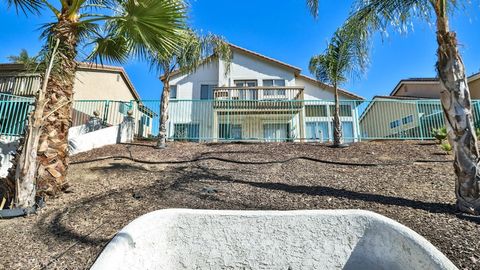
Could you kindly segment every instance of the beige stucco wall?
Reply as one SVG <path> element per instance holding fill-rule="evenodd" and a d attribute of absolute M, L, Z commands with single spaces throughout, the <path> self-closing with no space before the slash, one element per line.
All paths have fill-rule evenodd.
<path fill-rule="evenodd" d="M 77 70 L 74 87 L 74 100 L 105 100 L 128 101 L 135 99 L 125 80 L 119 72 L 95 70 L 82 70 Z"/>
<path fill-rule="evenodd" d="M 400 96 L 419 97 L 437 99 L 440 97 L 440 82 L 416 82 L 414 83 L 403 83 L 395 94 L 395 96 Z"/>
<path fill-rule="evenodd" d="M 476 79 L 478 80 L 471 81 L 470 80 L 469 85 L 471 96 L 472 99 L 480 99 L 480 79 Z"/>

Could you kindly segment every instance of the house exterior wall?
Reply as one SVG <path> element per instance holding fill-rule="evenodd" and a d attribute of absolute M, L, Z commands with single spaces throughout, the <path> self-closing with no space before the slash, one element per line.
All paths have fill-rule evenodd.
<path fill-rule="evenodd" d="M 262 61 L 255 57 L 239 51 L 235 50 L 233 52 L 233 58 L 230 67 L 230 72 L 225 76 L 225 62 L 220 59 L 218 69 L 218 79 L 219 77 L 218 86 L 235 86 L 234 80 L 257 80 L 257 86 L 263 86 L 263 79 L 283 79 L 286 81 L 285 86 L 295 86 L 295 76 L 294 71 L 273 63 Z"/>
<path fill-rule="evenodd" d="M 480 79 L 475 79 L 477 80 L 471 81 L 469 83 L 469 87 L 472 99 L 480 99 Z"/>
<path fill-rule="evenodd" d="M 374 138 L 383 138 L 395 136 L 403 131 L 411 130 L 419 125 L 419 115 L 417 106 L 415 101 L 387 100 L 386 99 L 377 99 L 372 101 L 373 103 L 364 116 L 360 120 L 361 137 L 376 139 Z M 404 124 L 401 120 L 411 115 L 413 117 L 412 122 Z M 399 120 L 399 126 L 391 128 L 391 122 Z"/>
<path fill-rule="evenodd" d="M 399 90 L 395 94 L 395 96 L 400 96 L 417 97 L 437 99 L 440 97 L 440 92 L 441 87 L 439 82 L 416 82 L 414 83 L 406 83 L 400 86 Z"/>
<path fill-rule="evenodd" d="M 74 87 L 74 100 L 105 100 L 126 101 L 135 100 L 136 98 L 132 93 L 122 75 L 117 72 L 113 72 L 97 70 L 85 70 L 81 69 L 76 72 Z"/>

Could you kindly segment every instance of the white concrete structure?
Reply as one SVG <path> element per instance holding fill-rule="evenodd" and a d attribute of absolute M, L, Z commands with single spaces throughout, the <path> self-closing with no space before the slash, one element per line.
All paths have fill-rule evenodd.
<path fill-rule="evenodd" d="M 170 270 L 193 269 L 280 269 L 284 270 L 333 269 L 387 269 L 391 270 L 418 269 L 457 269 L 447 258 L 425 239 L 410 229 L 388 218 L 371 212 L 358 210 L 324 210 L 302 211 L 228 211 L 206 210 L 170 209 L 152 212 L 136 219 L 119 232 L 107 246 L 92 266 L 91 270 L 142 269 L 159 269 Z"/>
<path fill-rule="evenodd" d="M 220 59 L 215 59 L 201 65 L 196 71 L 189 74 L 174 72 L 170 80 L 171 90 L 170 117 L 168 132 L 169 138 L 196 138 L 200 140 L 223 139 L 248 140 L 290 140 L 295 141 L 307 139 L 326 141 L 332 138 L 332 111 L 330 107 L 333 103 L 334 95 L 333 87 L 301 74 L 301 69 L 234 45 L 230 45 L 233 55 L 232 61 L 229 66 L 229 72 L 226 72 L 227 65 Z M 352 139 L 358 137 L 357 107 L 362 97 L 341 89 L 340 98 L 344 101 L 341 113 L 344 130 L 344 137 Z M 323 132 L 323 139 L 318 135 Z"/>
<path fill-rule="evenodd" d="M 8 170 L 12 167 L 12 163 L 11 162 L 14 157 L 16 150 L 18 147 L 19 142 L 19 138 L 10 136 L 6 137 L 4 136 L 0 136 L 0 178 L 5 178 L 8 174 Z"/>

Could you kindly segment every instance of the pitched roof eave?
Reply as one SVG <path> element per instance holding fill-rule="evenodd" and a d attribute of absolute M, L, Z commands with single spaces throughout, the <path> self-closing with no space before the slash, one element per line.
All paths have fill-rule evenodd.
<path fill-rule="evenodd" d="M 319 84 L 320 86 L 333 89 L 333 86 L 329 85 L 311 77 L 301 74 L 300 74 L 296 76 L 310 81 L 311 82 Z M 355 99 L 360 100 L 365 100 L 365 98 L 355 94 L 347 90 L 340 88 L 339 87 L 339 92 L 344 95 L 349 96 Z"/>

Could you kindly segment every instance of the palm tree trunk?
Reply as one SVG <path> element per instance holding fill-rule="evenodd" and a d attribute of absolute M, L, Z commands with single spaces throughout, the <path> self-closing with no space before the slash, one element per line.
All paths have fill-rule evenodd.
<path fill-rule="evenodd" d="M 336 148 L 342 144 L 342 135 L 340 119 L 340 106 L 339 101 L 338 88 L 337 83 L 334 83 L 334 97 L 335 101 L 334 120 L 334 130 L 333 134 L 334 136 L 334 140 L 333 144 Z"/>
<path fill-rule="evenodd" d="M 60 40 L 59 54 L 56 62 L 57 70 L 49 77 L 47 85 L 45 109 L 43 115 L 45 120 L 40 138 L 37 159 L 38 164 L 37 175 L 37 186 L 39 195 L 54 195 L 67 187 L 66 182 L 66 176 L 68 165 L 68 131 L 71 125 L 71 116 L 73 96 L 73 88 L 77 64 L 75 60 L 77 53 L 76 47 L 78 39 L 77 34 L 76 23 L 66 18 L 61 17 L 53 30 L 53 37 Z"/>
<path fill-rule="evenodd" d="M 479 152 L 472 117 L 471 102 L 467 78 L 465 74 L 465 67 L 457 48 L 457 42 L 455 33 L 449 30 L 449 24 L 447 16 L 445 0 L 437 0 L 435 8 L 437 15 L 437 36 L 438 50 L 437 52 L 438 60 L 436 68 L 442 85 L 444 89 L 441 94 L 441 101 L 444 112 L 449 141 L 452 146 L 455 155 L 454 164 L 454 170 L 456 174 L 456 189 L 457 207 L 460 211 L 472 214 L 476 214 L 480 213 L 480 198 L 479 179 L 477 176 L 477 168 L 479 160 Z"/>
<path fill-rule="evenodd" d="M 165 78 L 163 81 L 163 90 L 161 99 L 161 103 L 160 122 L 159 137 L 157 143 L 157 148 L 161 149 L 166 147 L 167 131 L 167 123 L 169 116 L 168 117 L 168 112 L 170 93 L 169 77 L 167 74 Z"/>

